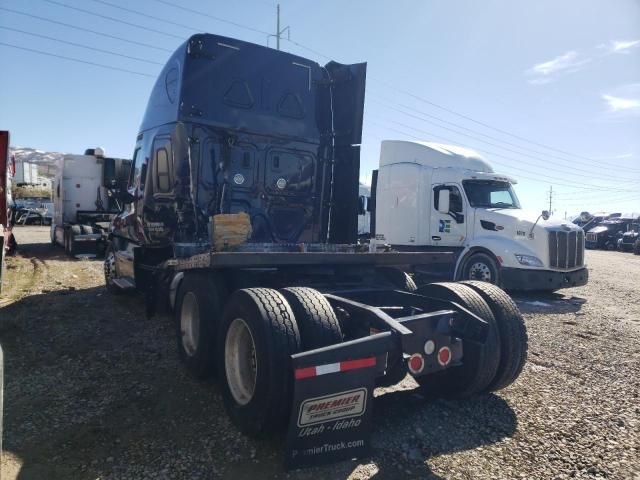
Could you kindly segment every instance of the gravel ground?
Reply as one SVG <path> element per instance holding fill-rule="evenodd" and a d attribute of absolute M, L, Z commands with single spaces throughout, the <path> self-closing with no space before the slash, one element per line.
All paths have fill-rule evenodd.
<path fill-rule="evenodd" d="M 7 260 L 4 290 L 0 300 L 0 338 L 5 354 L 5 398 L 3 479 L 36 479 L 289 478 L 293 479 L 344 478 L 560 479 L 578 478 L 640 479 L 640 257 L 618 252 L 590 251 L 586 254 L 592 275 L 589 285 L 555 294 L 517 296 L 530 334 L 530 359 L 518 382 L 503 391 L 465 401 L 439 401 L 427 404 L 414 390 L 415 384 L 409 377 L 393 388 L 376 390 L 373 456 L 365 459 L 289 473 L 282 470 L 283 438 L 255 441 L 240 435 L 227 419 L 216 384 L 197 382 L 187 375 L 178 361 L 172 324 L 168 317 L 145 319 L 142 298 L 128 295 L 115 299 L 104 290 L 100 261 L 66 259 L 59 249 L 49 246 L 47 227 L 15 228 L 22 254 Z"/>

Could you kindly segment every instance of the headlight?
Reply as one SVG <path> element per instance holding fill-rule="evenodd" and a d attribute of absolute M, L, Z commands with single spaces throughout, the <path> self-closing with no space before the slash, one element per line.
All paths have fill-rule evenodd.
<path fill-rule="evenodd" d="M 542 267 L 544 266 L 542 261 L 538 258 L 534 256 L 529 255 L 515 254 L 515 256 L 519 263 L 523 265 L 535 267 Z"/>

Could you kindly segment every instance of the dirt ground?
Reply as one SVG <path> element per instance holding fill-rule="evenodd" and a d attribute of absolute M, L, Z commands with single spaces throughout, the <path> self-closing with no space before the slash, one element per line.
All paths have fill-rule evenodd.
<path fill-rule="evenodd" d="M 530 339 L 529 360 L 518 382 L 504 390 L 465 401 L 440 401 L 428 403 L 414 391 L 415 383 L 408 378 L 393 388 L 377 390 L 374 411 L 373 453 L 370 458 L 288 473 L 282 469 L 283 438 L 256 441 L 243 436 L 228 422 L 215 381 L 200 383 L 189 376 L 179 363 L 172 319 L 164 316 L 146 319 L 142 297 L 125 295 L 115 297 L 104 290 L 101 261 L 67 259 L 61 249 L 49 245 L 48 227 L 18 227 L 14 230 L 21 249 L 19 256 L 7 259 L 0 305 L 0 341 L 5 352 L 3 480 L 23 479 L 272 478 L 310 479 L 323 478 L 450 478 L 523 479 L 584 478 L 640 479 L 640 256 L 617 252 L 587 251 L 591 277 L 589 285 L 552 294 L 519 295 L 516 299 L 525 316 Z"/>

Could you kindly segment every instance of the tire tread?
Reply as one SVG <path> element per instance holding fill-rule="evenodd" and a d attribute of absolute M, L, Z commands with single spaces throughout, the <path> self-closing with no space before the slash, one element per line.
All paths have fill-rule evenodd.
<path fill-rule="evenodd" d="M 234 303 L 251 301 L 257 309 L 260 315 L 259 321 L 264 322 L 264 331 L 268 339 L 266 343 L 269 379 L 266 397 L 260 400 L 260 404 L 268 406 L 265 410 L 267 414 L 250 417 L 235 410 L 234 402 L 230 394 L 226 394 L 225 403 L 232 418 L 241 430 L 252 436 L 258 436 L 279 430 L 285 425 L 288 418 L 292 398 L 293 380 L 291 360 L 291 355 L 300 351 L 301 347 L 300 333 L 291 308 L 283 295 L 276 290 L 265 288 L 249 288 L 235 291 L 228 301 L 228 308 L 233 308 Z M 220 352 L 221 362 L 219 366 L 222 381 L 227 381 L 224 372 L 224 353 Z M 225 312 L 225 325 L 229 322 L 228 314 Z M 221 337 L 219 344 L 224 348 L 224 342 Z M 229 387 L 225 384 L 225 391 Z"/>
<path fill-rule="evenodd" d="M 453 368 L 428 376 L 415 378 L 427 396 L 443 396 L 451 398 L 464 398 L 488 391 L 490 385 L 496 374 L 500 357 L 499 351 L 500 347 L 495 318 L 489 306 L 482 297 L 470 287 L 460 283 L 445 282 L 429 284 L 420 288 L 417 293 L 458 303 L 488 322 L 490 326 L 488 337 L 484 345 L 469 344 L 464 346 L 465 356 L 471 360 L 466 363 L 463 356 L 463 366 Z"/>
<path fill-rule="evenodd" d="M 306 287 L 290 287 L 279 290 L 291 307 L 297 322 L 300 333 L 303 349 L 309 350 L 339 343 L 343 340 L 340 325 L 331 305 L 321 293 L 314 289 Z"/>
<path fill-rule="evenodd" d="M 497 373 L 489 388 L 493 391 L 503 389 L 515 381 L 523 370 L 527 358 L 528 344 L 528 336 L 525 323 L 517 306 L 508 294 L 498 287 L 487 282 L 471 281 L 465 281 L 464 284 L 472 288 L 485 299 L 492 311 L 497 323 L 500 340 L 500 360 Z"/>

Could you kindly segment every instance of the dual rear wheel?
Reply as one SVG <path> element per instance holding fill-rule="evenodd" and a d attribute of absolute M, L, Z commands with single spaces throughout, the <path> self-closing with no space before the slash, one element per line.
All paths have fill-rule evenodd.
<path fill-rule="evenodd" d="M 266 288 L 252 288 L 237 290 L 229 297 L 222 282 L 214 275 L 186 275 L 179 288 L 176 304 L 176 321 L 179 352 L 188 369 L 198 378 L 204 378 L 215 373 L 220 383 L 225 406 L 234 423 L 245 433 L 255 436 L 278 429 L 285 424 L 289 413 L 293 386 L 291 355 L 299 352 L 342 342 L 342 333 L 336 315 L 325 297 L 313 288 L 295 287 L 278 290 Z"/>
<path fill-rule="evenodd" d="M 238 290 L 229 295 L 221 278 L 209 273 L 190 273 L 185 276 L 179 287 L 175 304 L 178 347 L 181 357 L 189 369 L 198 379 L 217 374 L 225 407 L 235 424 L 245 433 L 255 436 L 275 430 L 286 424 L 293 392 L 293 380 L 291 358 L 293 354 L 342 342 L 343 333 L 335 313 L 328 301 L 319 291 L 304 287 L 294 287 L 277 290 L 266 288 L 250 288 Z M 418 293 L 455 302 L 489 322 L 491 328 L 485 345 L 465 343 L 463 365 L 446 370 L 438 374 L 417 378 L 424 393 L 431 397 L 464 397 L 505 387 L 515 380 L 522 369 L 526 356 L 526 332 L 522 318 L 510 298 L 500 288 L 481 282 L 468 282 L 467 284 L 453 283 L 432 284 L 421 288 Z"/>
<path fill-rule="evenodd" d="M 427 397 L 465 398 L 472 395 L 500 390 L 514 382 L 521 372 L 526 362 L 528 343 L 526 327 L 522 316 L 515 302 L 500 288 L 487 282 L 473 281 L 466 281 L 458 283 L 435 283 L 419 288 L 418 293 L 430 297 L 445 299 L 458 304 L 488 322 L 490 328 L 485 343 L 481 344 L 469 342 L 464 344 L 462 365 L 429 376 L 416 378 L 423 392 Z"/>

